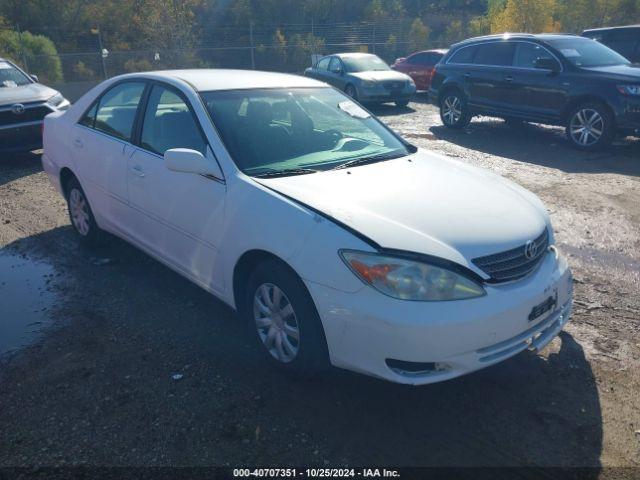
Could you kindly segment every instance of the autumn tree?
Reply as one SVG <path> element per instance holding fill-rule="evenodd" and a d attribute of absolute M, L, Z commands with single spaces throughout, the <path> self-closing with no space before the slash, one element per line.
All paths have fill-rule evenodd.
<path fill-rule="evenodd" d="M 527 32 L 531 33 L 550 32 L 556 32 L 560 31 L 561 26 L 555 17 L 558 10 L 558 6 L 556 0 L 507 0 L 503 10 L 496 9 L 493 13 L 490 19 L 491 29 L 492 33 L 512 32 Z"/>
<path fill-rule="evenodd" d="M 424 25 L 424 24 L 420 18 L 417 18 L 412 22 L 408 36 L 409 47 L 409 51 L 411 52 L 424 49 L 427 43 L 430 31 L 428 27 Z"/>

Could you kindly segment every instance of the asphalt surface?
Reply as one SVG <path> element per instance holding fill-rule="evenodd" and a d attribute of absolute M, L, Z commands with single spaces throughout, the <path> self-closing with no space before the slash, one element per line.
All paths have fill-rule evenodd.
<path fill-rule="evenodd" d="M 465 132 L 444 130 L 434 108 L 418 100 L 402 111 L 390 106 L 374 109 L 385 122 L 416 144 L 492 170 L 514 180 L 538 194 L 550 210 L 560 248 L 568 254 L 575 278 L 575 313 L 565 332 L 540 354 L 525 352 L 497 366 L 448 382 L 417 388 L 400 386 L 336 369 L 314 381 L 293 381 L 263 363 L 231 309 L 138 250 L 115 238 L 95 251 L 80 248 L 69 225 L 64 203 L 49 184 L 36 155 L 0 159 L 0 328 L 10 331 L 0 349 L 10 350 L 0 362 L 0 467 L 46 465 L 251 465 L 542 466 L 640 466 L 640 140 L 624 139 L 602 152 L 587 155 L 569 148 L 561 130 L 529 124 L 514 129 L 495 119 L 476 119 Z M 23 337 L 9 324 L 8 317 L 24 319 Z"/>

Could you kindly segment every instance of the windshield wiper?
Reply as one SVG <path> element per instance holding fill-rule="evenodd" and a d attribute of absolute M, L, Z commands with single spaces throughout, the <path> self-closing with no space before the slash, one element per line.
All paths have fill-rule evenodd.
<path fill-rule="evenodd" d="M 397 153 L 393 154 L 382 154 L 359 158 L 348 161 L 333 168 L 330 170 L 337 170 L 357 166 L 374 163 L 382 161 L 394 159 L 403 157 L 406 154 L 402 153 Z"/>
<path fill-rule="evenodd" d="M 289 176 L 308 174 L 316 173 L 320 170 L 316 170 L 307 168 L 289 168 L 291 169 L 275 170 L 275 169 L 252 175 L 253 176 L 259 178 L 269 178 Z"/>

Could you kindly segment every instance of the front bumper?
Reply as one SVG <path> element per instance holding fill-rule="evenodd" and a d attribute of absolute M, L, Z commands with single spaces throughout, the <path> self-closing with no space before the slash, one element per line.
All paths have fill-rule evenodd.
<path fill-rule="evenodd" d="M 0 128 L 0 153 L 26 152 L 37 149 L 42 148 L 42 121 L 32 122 L 32 123 L 15 126 Z"/>
<path fill-rule="evenodd" d="M 358 90 L 358 99 L 362 102 L 378 102 L 382 103 L 386 102 L 405 101 L 409 101 L 415 95 L 416 91 L 415 86 L 407 86 L 398 90 L 389 90 L 381 85 L 377 85 L 374 87 L 368 88 L 360 87 Z"/>
<path fill-rule="evenodd" d="M 616 124 L 619 130 L 629 134 L 640 136 L 640 97 L 625 97 L 616 115 Z"/>
<path fill-rule="evenodd" d="M 538 269 L 528 277 L 519 281 L 502 285 L 485 285 L 487 295 L 477 299 L 449 302 L 414 302 L 398 300 L 387 297 L 367 286 L 355 293 L 343 293 L 331 288 L 311 283 L 307 283 L 324 325 L 332 365 L 396 382 L 415 385 L 432 383 L 457 377 L 505 360 L 526 349 L 541 350 L 559 333 L 570 317 L 572 300 L 572 276 L 565 259 L 551 250 Z M 557 295 L 556 308 L 531 321 L 527 318 L 533 308 L 546 300 L 551 295 Z M 425 365 L 420 369 L 405 369 L 404 364 Z"/>
<path fill-rule="evenodd" d="M 0 153 L 27 152 L 33 150 L 42 148 L 42 126 L 45 116 L 51 113 L 65 110 L 69 108 L 70 104 L 68 100 L 64 99 L 61 103 L 56 106 L 50 104 L 44 101 L 33 102 L 22 105 L 23 109 L 21 113 L 16 113 L 12 110 L 15 105 L 4 105 L 0 106 Z"/>

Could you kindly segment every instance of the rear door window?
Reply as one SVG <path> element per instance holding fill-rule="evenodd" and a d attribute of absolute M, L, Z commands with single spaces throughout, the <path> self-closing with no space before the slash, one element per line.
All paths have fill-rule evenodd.
<path fill-rule="evenodd" d="M 474 61 L 474 57 L 476 53 L 478 47 L 474 45 L 475 46 L 463 47 L 453 53 L 452 57 L 449 59 L 447 63 L 456 64 L 472 64 Z"/>
<path fill-rule="evenodd" d="M 146 85 L 144 82 L 125 82 L 117 85 L 105 93 L 100 99 L 94 122 L 94 128 L 107 134 L 123 140 L 130 141 L 137 110 Z"/>
<path fill-rule="evenodd" d="M 324 71 L 328 70 L 329 63 L 330 59 L 329 57 L 324 57 L 326 58 L 322 58 L 318 63 L 316 67 L 319 70 L 324 70 Z"/>
<path fill-rule="evenodd" d="M 474 59 L 474 63 L 478 65 L 505 66 L 511 66 L 512 64 L 515 46 L 513 42 L 494 42 L 477 46 L 479 47 Z"/>

